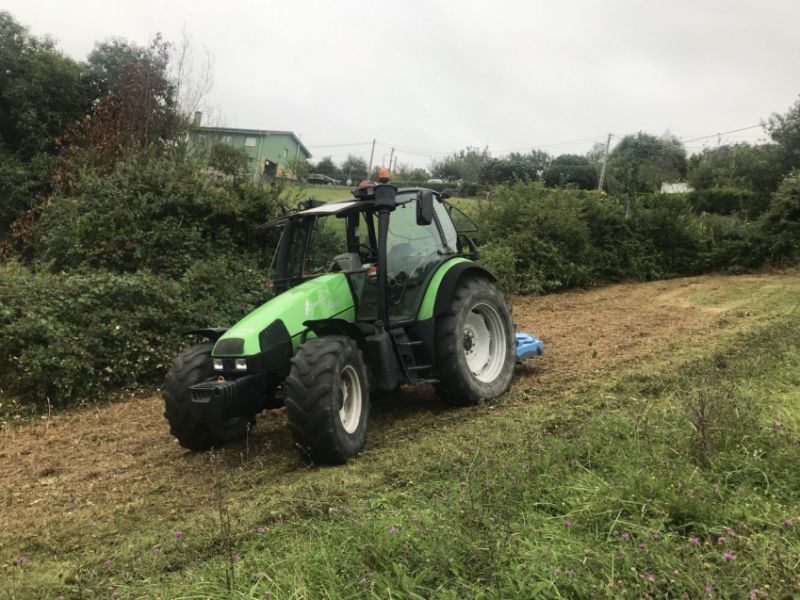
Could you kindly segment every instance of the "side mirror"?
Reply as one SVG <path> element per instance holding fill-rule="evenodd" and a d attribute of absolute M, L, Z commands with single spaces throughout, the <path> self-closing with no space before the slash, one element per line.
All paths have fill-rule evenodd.
<path fill-rule="evenodd" d="M 431 224 L 433 220 L 433 192 L 430 190 L 422 190 L 417 193 L 416 208 L 416 221 L 418 226 L 426 226 Z"/>

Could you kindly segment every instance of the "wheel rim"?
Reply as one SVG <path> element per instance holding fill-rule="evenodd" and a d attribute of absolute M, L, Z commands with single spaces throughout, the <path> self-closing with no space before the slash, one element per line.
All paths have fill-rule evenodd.
<path fill-rule="evenodd" d="M 502 370 L 505 359 L 505 347 L 506 335 L 504 325 L 496 309 L 488 304 L 480 303 L 474 306 L 467 315 L 464 323 L 463 338 L 463 349 L 468 368 L 476 379 L 484 383 L 491 383 L 496 379 Z"/>
<path fill-rule="evenodd" d="M 362 409 L 362 391 L 358 375 L 353 367 L 348 365 L 342 371 L 340 379 L 340 400 L 339 417 L 345 431 L 349 434 L 354 433 L 358 426 Z"/>

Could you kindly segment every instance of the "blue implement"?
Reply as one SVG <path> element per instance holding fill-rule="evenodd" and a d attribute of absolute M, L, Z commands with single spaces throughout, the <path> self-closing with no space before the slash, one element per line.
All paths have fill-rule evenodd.
<path fill-rule="evenodd" d="M 544 349 L 544 343 L 537 338 L 526 333 L 516 333 L 516 353 L 517 361 L 520 361 L 537 356 L 542 356 Z"/>

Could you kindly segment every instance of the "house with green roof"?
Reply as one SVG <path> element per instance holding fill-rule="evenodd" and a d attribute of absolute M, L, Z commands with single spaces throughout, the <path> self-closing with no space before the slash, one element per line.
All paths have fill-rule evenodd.
<path fill-rule="evenodd" d="M 223 127 L 209 127 L 199 126 L 200 116 L 195 115 L 195 124 L 189 132 L 189 144 L 195 147 L 210 147 L 218 143 L 228 144 L 234 148 L 243 149 L 248 156 L 254 179 L 286 175 L 291 176 L 298 161 L 311 159 L 312 154 L 293 131 L 264 130 Z"/>

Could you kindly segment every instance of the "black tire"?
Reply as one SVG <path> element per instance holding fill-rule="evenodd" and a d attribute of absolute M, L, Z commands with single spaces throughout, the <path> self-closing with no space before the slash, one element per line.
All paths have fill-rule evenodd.
<path fill-rule="evenodd" d="M 186 349 L 174 360 L 166 379 L 162 394 L 165 402 L 165 416 L 169 423 L 171 434 L 177 438 L 181 446 L 193 451 L 200 451 L 219 446 L 241 439 L 246 435 L 250 420 L 240 417 L 235 417 L 220 423 L 209 423 L 195 416 L 191 409 L 191 397 L 190 386 L 210 378 L 213 374 L 211 354 L 213 343 L 204 343 Z"/>
<path fill-rule="evenodd" d="M 515 364 L 515 337 L 510 308 L 498 286 L 485 278 L 468 278 L 460 282 L 454 294 L 449 311 L 436 319 L 436 368 L 439 381 L 435 387 L 447 403 L 457 406 L 467 406 L 498 397 L 509 389 L 513 376 Z M 492 356 L 498 356 L 487 364 L 494 365 L 477 376 L 470 367 L 467 358 L 467 344 L 471 345 L 474 336 L 470 325 L 476 314 L 480 316 L 481 312 L 487 313 L 494 326 L 502 330 L 502 344 L 495 341 Z M 467 342 L 469 335 L 473 337 Z"/>
<path fill-rule="evenodd" d="M 326 336 L 305 341 L 292 360 L 292 366 L 286 382 L 286 402 L 289 428 L 296 443 L 316 464 L 342 464 L 359 453 L 365 444 L 369 414 L 369 384 L 365 362 L 356 342 L 345 336 Z M 354 410 L 347 414 L 347 428 L 340 413 L 344 396 L 342 389 L 343 383 L 348 394 L 355 394 L 356 382 L 358 386 L 359 410 L 356 418 Z"/>

